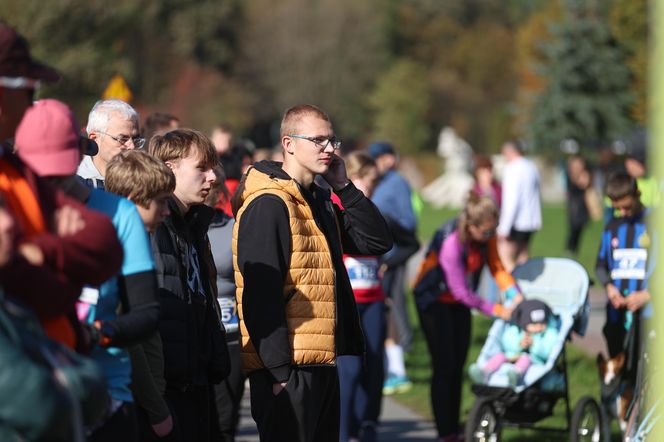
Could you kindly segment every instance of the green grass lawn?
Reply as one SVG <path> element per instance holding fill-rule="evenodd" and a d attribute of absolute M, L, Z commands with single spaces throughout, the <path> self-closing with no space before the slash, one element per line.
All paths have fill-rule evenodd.
<path fill-rule="evenodd" d="M 413 390 L 393 397 L 398 401 L 425 417 L 432 419 L 429 395 L 431 371 L 429 355 L 411 298 L 410 311 L 414 326 L 414 346 L 407 358 L 408 373 L 414 384 Z M 543 229 L 534 236 L 531 251 L 531 256 L 565 256 L 564 250 L 567 225 L 565 208 L 561 205 L 551 205 L 543 207 Z M 599 399 L 599 382 L 594 360 L 572 345 L 567 344 L 569 387 L 572 411 L 576 402 L 585 394 Z M 602 223 L 597 222 L 588 226 L 583 235 L 578 261 L 582 263 L 592 277 Z M 426 205 L 420 221 L 419 232 L 423 243 L 427 243 L 435 230 L 442 222 L 458 213 L 448 209 L 435 210 Z M 476 359 L 488 333 L 492 321 L 482 316 L 476 314 L 473 318 L 473 328 L 471 344 L 467 365 Z M 507 429 L 502 432 L 504 441 L 518 441 L 537 440 L 541 442 L 567 440 L 567 436 L 543 433 L 526 430 Z M 559 400 L 554 416 L 542 421 L 542 425 L 561 427 L 565 426 L 564 402 Z M 463 387 L 462 415 L 464 421 L 475 400 L 475 396 L 470 390 L 470 383 L 467 377 Z"/>

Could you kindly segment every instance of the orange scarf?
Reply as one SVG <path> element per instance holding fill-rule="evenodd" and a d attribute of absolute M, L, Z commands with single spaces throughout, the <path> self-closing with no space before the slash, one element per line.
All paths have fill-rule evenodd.
<path fill-rule="evenodd" d="M 19 227 L 19 237 L 23 240 L 29 240 L 46 230 L 46 223 L 37 197 L 27 180 L 17 169 L 4 159 L 0 158 L 0 190 L 8 207 L 16 219 Z M 72 325 L 65 315 L 55 318 L 41 321 L 47 335 L 51 338 L 69 347 L 74 349 L 76 339 Z M 47 303 L 47 297 L 43 300 Z"/>

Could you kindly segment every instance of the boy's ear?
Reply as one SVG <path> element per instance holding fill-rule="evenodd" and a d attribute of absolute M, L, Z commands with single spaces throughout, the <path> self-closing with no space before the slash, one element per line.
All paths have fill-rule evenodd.
<path fill-rule="evenodd" d="M 129 201 L 135 202 L 134 201 L 134 199 L 133 194 L 131 194 L 126 197 Z"/>
<path fill-rule="evenodd" d="M 165 163 L 168 168 L 172 170 L 174 170 L 175 166 L 175 163 L 171 161 L 166 161 Z"/>

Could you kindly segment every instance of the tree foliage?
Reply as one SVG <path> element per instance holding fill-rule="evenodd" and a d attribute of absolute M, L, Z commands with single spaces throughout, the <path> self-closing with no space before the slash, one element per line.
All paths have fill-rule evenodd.
<path fill-rule="evenodd" d="M 544 8 L 530 15 L 518 29 L 515 38 L 515 66 L 518 86 L 514 100 L 514 106 L 512 122 L 512 131 L 516 137 L 525 137 L 532 117 L 536 98 L 544 92 L 546 85 L 546 79 L 539 67 L 547 60 L 542 50 L 543 45 L 551 41 L 552 36 L 549 30 L 549 24 L 561 21 L 561 10 L 559 1 L 552 1 Z"/>
<path fill-rule="evenodd" d="M 513 32 L 509 28 L 506 17 L 499 21 L 488 13 L 492 10 L 478 7 L 479 3 L 494 4 L 490 2 L 413 2 L 404 1 L 399 9 L 399 40 L 398 54 L 409 57 L 427 69 L 432 95 L 428 123 L 435 132 L 448 125 L 453 126 L 459 134 L 480 150 L 490 150 L 498 147 L 501 142 L 510 135 L 507 114 L 515 89 Z M 421 3 L 426 3 L 428 7 L 421 7 Z"/>
<path fill-rule="evenodd" d="M 259 119 L 272 119 L 294 104 L 308 102 L 317 104 L 333 116 L 338 131 L 345 137 L 361 137 L 370 125 L 367 97 L 373 87 L 376 77 L 387 65 L 386 17 L 382 12 L 384 0 L 321 0 L 314 2 L 306 0 L 255 0 L 247 4 L 244 26 L 241 33 L 242 49 L 241 73 L 255 85 L 261 104 L 256 110 Z"/>
<path fill-rule="evenodd" d="M 145 104 L 165 101 L 164 92 L 175 82 L 182 64 L 195 62 L 221 68 L 230 66 L 234 57 L 233 20 L 238 14 L 238 0 L 116 0 L 111 4 L 102 0 L 89 0 L 84 2 L 76 0 L 23 0 L 19 2 L 3 2 L 1 16 L 28 38 L 35 56 L 57 67 L 63 73 L 63 80 L 46 92 L 72 104 L 80 115 L 86 113 L 114 74 L 119 73 L 127 79 L 135 95 Z"/>
<path fill-rule="evenodd" d="M 631 71 L 632 77 L 632 84 L 631 89 L 635 96 L 634 103 L 630 110 L 631 117 L 640 125 L 646 125 L 647 101 L 646 97 L 647 91 L 647 84 L 648 32 L 649 26 L 647 14 L 648 5 L 646 0 L 614 0 L 611 9 L 609 20 L 609 25 L 619 44 L 626 52 L 626 62 Z"/>
<path fill-rule="evenodd" d="M 646 45 L 646 0 L 392 0 L 114 0 L 23 0 L 0 2 L 0 14 L 30 40 L 35 57 L 53 65 L 63 73 L 63 81 L 42 91 L 42 96 L 53 96 L 70 103 L 80 117 L 86 114 L 114 74 L 122 74 L 131 88 L 140 111 L 163 110 L 177 114 L 184 124 L 205 129 L 221 121 L 231 125 L 239 135 L 261 135 L 266 144 L 284 109 L 297 103 L 310 102 L 321 106 L 333 117 L 337 131 L 347 140 L 365 141 L 369 136 L 391 137 L 405 149 L 433 148 L 438 130 L 451 125 L 479 151 L 496 151 L 504 139 L 528 132 L 547 145 L 556 144 L 554 139 L 570 136 L 591 139 L 610 137 L 626 125 L 625 105 L 631 118 L 642 124 L 645 119 Z M 585 7 L 573 20 L 561 12 L 574 6 Z M 629 105 L 629 90 L 637 98 Z M 406 141 L 406 128 L 415 136 Z M 561 23 L 549 32 L 551 22 Z"/>
<path fill-rule="evenodd" d="M 629 89 L 631 73 L 624 63 L 624 55 L 611 33 L 602 10 L 593 3 L 567 0 L 565 5 L 563 22 L 551 26 L 552 41 L 544 45 L 545 62 L 542 66 L 542 72 L 547 82 L 546 89 L 536 100 L 530 130 L 531 136 L 538 148 L 557 148 L 562 139 L 572 138 L 583 143 L 607 142 L 624 133 L 630 126 L 628 111 L 632 101 L 632 95 Z"/>
<path fill-rule="evenodd" d="M 376 140 L 388 140 L 395 144 L 400 151 L 412 153 L 424 150 L 430 140 L 430 131 L 427 121 L 431 92 L 428 83 L 426 70 L 420 65 L 410 60 L 400 58 L 379 79 L 375 89 L 369 100 L 375 116 L 372 137 Z"/>

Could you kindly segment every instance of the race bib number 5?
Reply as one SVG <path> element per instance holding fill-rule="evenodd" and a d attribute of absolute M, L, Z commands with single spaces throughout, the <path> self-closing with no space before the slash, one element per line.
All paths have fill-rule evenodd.
<path fill-rule="evenodd" d="M 220 307 L 221 313 L 221 320 L 224 325 L 226 332 L 232 332 L 238 330 L 238 320 L 236 303 L 234 299 L 230 298 L 223 297 L 217 299 Z"/>

